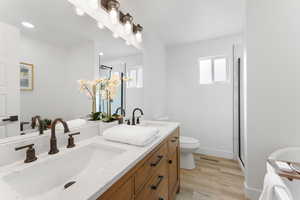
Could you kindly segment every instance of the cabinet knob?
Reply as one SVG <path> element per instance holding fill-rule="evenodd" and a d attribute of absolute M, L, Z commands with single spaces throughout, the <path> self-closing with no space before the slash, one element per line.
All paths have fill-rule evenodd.
<path fill-rule="evenodd" d="M 159 196 L 159 200 L 164 200 L 164 198 L 160 197 Z"/>
<path fill-rule="evenodd" d="M 171 160 L 169 160 L 168 163 L 171 164 L 174 162 Z"/>

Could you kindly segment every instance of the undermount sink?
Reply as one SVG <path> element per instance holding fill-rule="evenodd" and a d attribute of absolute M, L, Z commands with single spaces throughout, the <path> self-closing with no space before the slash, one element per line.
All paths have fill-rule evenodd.
<path fill-rule="evenodd" d="M 159 128 L 160 127 L 164 127 L 168 125 L 167 123 L 159 122 L 141 122 L 143 123 L 139 124 L 139 126 L 150 127 L 155 127 Z"/>
<path fill-rule="evenodd" d="M 53 193 L 60 193 L 68 190 L 64 187 L 67 186 L 72 187 L 72 184 L 80 183 L 80 177 L 94 173 L 107 165 L 107 162 L 124 152 L 124 150 L 100 144 L 92 143 L 69 151 L 63 152 L 51 157 L 38 161 L 31 166 L 25 166 L 10 173 L 2 177 L 2 181 L 13 190 L 23 199 L 40 199 L 41 196 L 55 196 Z"/>
<path fill-rule="evenodd" d="M 288 147 L 290 148 L 286 148 L 278 150 L 272 153 L 269 157 L 269 159 L 274 160 L 279 160 L 283 161 L 292 162 L 300 163 L 300 156 L 299 158 L 300 152 L 300 147 Z"/>

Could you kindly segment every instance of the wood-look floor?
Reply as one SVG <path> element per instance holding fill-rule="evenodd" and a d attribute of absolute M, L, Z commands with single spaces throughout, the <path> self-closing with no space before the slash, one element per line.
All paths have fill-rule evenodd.
<path fill-rule="evenodd" d="M 214 157 L 196 154 L 195 156 L 196 164 L 196 169 L 192 170 L 181 170 L 181 192 L 177 196 L 176 200 L 246 200 L 244 193 L 244 177 L 237 161 Z"/>

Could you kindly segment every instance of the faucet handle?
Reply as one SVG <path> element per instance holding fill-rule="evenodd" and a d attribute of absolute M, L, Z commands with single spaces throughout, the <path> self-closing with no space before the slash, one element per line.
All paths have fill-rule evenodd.
<path fill-rule="evenodd" d="M 79 132 L 75 132 L 77 133 L 69 134 L 69 135 L 67 148 L 71 148 L 75 147 L 74 138 L 73 136 L 78 135 L 81 133 Z"/>
<path fill-rule="evenodd" d="M 35 149 L 33 148 L 34 144 L 31 144 L 23 146 L 19 147 L 16 147 L 15 150 L 18 151 L 23 149 L 28 148 L 26 152 L 26 158 L 24 162 L 25 163 L 29 163 L 34 161 L 38 159 L 37 158 L 35 154 Z"/>
<path fill-rule="evenodd" d="M 127 119 L 124 121 L 128 124 L 126 125 L 131 125 L 130 120 L 131 119 Z"/>

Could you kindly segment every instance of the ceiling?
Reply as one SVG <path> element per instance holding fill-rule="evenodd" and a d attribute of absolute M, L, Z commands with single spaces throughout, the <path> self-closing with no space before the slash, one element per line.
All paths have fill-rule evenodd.
<path fill-rule="evenodd" d="M 97 48 L 103 52 L 105 57 L 113 57 L 136 54 L 138 50 L 125 44 L 124 40 L 118 39 L 114 39 L 111 32 L 106 29 L 102 30 L 98 29 L 95 21 L 86 15 L 82 17 L 76 15 L 73 6 L 66 0 L 0 0 L 0 21 L 16 26 L 21 30 L 21 33 L 29 37 L 48 42 L 57 45 L 68 47 L 74 46 L 77 44 L 88 41 L 95 41 Z M 24 28 L 21 24 L 22 21 L 27 21 L 37 26 L 33 29 Z"/>
<path fill-rule="evenodd" d="M 142 24 L 144 27 L 144 34 L 155 34 L 165 45 L 173 45 L 203 40 L 242 32 L 245 12 L 244 5 L 246 0 L 190 0 L 186 1 L 180 0 L 120 0 L 122 10 L 130 13 L 134 16 L 135 22 Z M 0 20 L 19 27 L 22 33 L 37 39 L 46 41 L 60 45 L 71 46 L 89 40 L 95 41 L 98 48 L 102 50 L 107 57 L 114 57 L 135 54 L 139 52 L 136 49 L 125 45 L 124 41 L 120 39 L 114 39 L 111 32 L 107 30 L 99 30 L 94 20 L 87 16 L 80 17 L 75 14 L 74 9 L 70 3 L 66 0 L 0 0 Z M 31 30 L 23 28 L 20 24 L 23 21 L 30 21 L 37 27 Z"/>
<path fill-rule="evenodd" d="M 120 0 L 122 7 L 132 12 L 145 27 L 145 31 L 156 33 L 159 38 L 167 45 L 172 45 L 180 43 L 187 43 L 234 34 L 241 33 L 243 29 L 245 10 L 245 0 Z"/>

